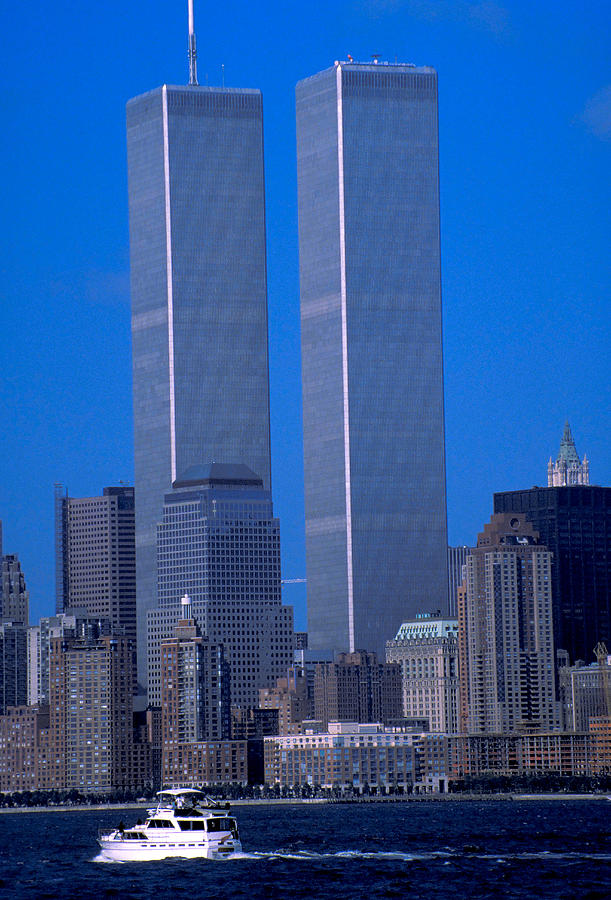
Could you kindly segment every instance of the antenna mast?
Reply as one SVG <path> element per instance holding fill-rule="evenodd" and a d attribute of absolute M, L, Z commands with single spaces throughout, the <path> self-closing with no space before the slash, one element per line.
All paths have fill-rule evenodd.
<path fill-rule="evenodd" d="M 194 0 L 188 0 L 189 35 L 188 51 L 189 67 L 189 85 L 198 85 L 197 74 L 197 60 L 196 39 L 194 29 Z"/>

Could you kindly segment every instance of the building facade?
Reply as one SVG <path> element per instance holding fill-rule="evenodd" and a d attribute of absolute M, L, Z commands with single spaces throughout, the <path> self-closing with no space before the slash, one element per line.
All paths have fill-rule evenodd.
<path fill-rule="evenodd" d="M 187 616 L 176 625 L 174 637 L 164 641 L 161 648 L 162 694 L 162 729 L 164 745 L 226 739 L 230 737 L 230 714 L 229 673 L 225 664 L 222 646 L 213 644 L 203 637 L 195 620 L 190 617 L 190 608 L 182 611 Z"/>
<path fill-rule="evenodd" d="M 43 706 L 49 706 L 49 680 L 51 639 L 56 638 L 76 638 L 87 639 L 104 635 L 112 635 L 112 625 L 110 620 L 87 614 L 87 610 L 81 609 L 67 609 L 62 613 L 55 616 L 42 617 L 37 626 L 30 626 L 27 631 L 27 667 L 28 675 L 27 700 L 28 704 L 37 704 Z"/>
<path fill-rule="evenodd" d="M 589 484 L 589 463 L 585 454 L 581 461 L 577 452 L 568 421 L 566 421 L 558 455 L 554 464 L 551 457 L 548 463 L 548 487 L 555 487 L 579 484 Z"/>
<path fill-rule="evenodd" d="M 27 669 L 27 628 L 21 622 L 0 621 L 0 715 L 4 715 L 9 707 L 25 705 L 27 701 L 28 674 Z"/>
<path fill-rule="evenodd" d="M 414 776 L 414 734 L 385 730 L 380 723 L 366 724 L 333 722 L 326 733 L 315 733 L 296 736 L 274 736 L 264 738 L 265 784 L 283 786 L 342 787 L 362 792 L 372 787 L 386 789 L 393 787 L 406 787 L 412 784 Z"/>
<path fill-rule="evenodd" d="M 362 723 L 381 722 L 387 724 L 394 722 L 402 717 L 402 691 L 401 668 L 397 663 L 379 663 L 376 654 L 363 651 L 338 654 L 336 662 L 319 664 L 316 668 L 314 683 L 314 717 L 326 728 L 329 722 L 353 722 Z"/>
<path fill-rule="evenodd" d="M 457 733 L 458 729 L 458 619 L 443 619 L 437 615 L 422 615 L 412 621 L 403 623 L 393 641 L 389 641 L 386 646 L 386 661 L 400 664 L 402 673 L 403 715 L 407 718 L 428 718 L 428 730 L 435 732 Z"/>
<path fill-rule="evenodd" d="M 131 641 L 135 654 L 136 626 L 135 518 L 135 498 L 133 486 L 104 487 L 102 496 L 75 498 L 63 494 L 56 485 L 56 529 L 61 530 L 56 535 L 56 611 L 59 615 L 70 609 L 83 609 L 90 616 L 110 621 L 114 633 L 121 633 Z"/>
<path fill-rule="evenodd" d="M 513 733 L 520 730 L 549 731 L 559 727 L 559 712 L 555 689 L 555 663 L 552 619 L 551 554 L 539 541 L 538 535 L 523 515 L 496 514 L 486 525 L 467 561 L 466 598 L 459 606 L 459 630 L 465 633 L 466 665 L 461 661 L 461 690 L 466 698 L 468 713 L 466 728 L 469 732 Z"/>
<path fill-rule="evenodd" d="M 189 595 L 192 613 L 203 633 L 213 643 L 222 644 L 231 675 L 231 705 L 240 708 L 257 707 L 259 688 L 274 686 L 292 663 L 293 647 L 292 607 L 282 606 L 279 520 L 274 517 L 271 495 L 264 487 L 261 479 L 245 466 L 216 464 L 193 467 L 174 483 L 174 491 L 166 493 L 162 519 L 158 529 L 158 584 L 159 608 L 148 612 L 149 703 L 161 704 L 161 673 L 160 650 L 162 641 L 171 636 L 181 615 L 181 596 Z"/>
<path fill-rule="evenodd" d="M 264 688 L 259 691 L 259 707 L 263 710 L 276 710 L 278 714 L 278 722 L 275 734 L 284 735 L 303 732 L 303 722 L 314 718 L 314 706 L 313 697 L 309 690 L 307 676 L 303 667 L 295 665 L 290 667 L 286 676 L 278 679 L 275 688 Z"/>
<path fill-rule="evenodd" d="M 580 659 L 587 663 L 592 660 L 595 647 L 599 641 L 611 646 L 611 488 L 591 485 L 574 485 L 562 487 L 535 488 L 494 494 L 494 513 L 523 514 L 540 535 L 541 540 L 552 553 L 552 586 L 554 639 L 557 650 L 567 650 L 572 664 Z"/>
<path fill-rule="evenodd" d="M 367 647 L 383 656 L 385 645 L 404 619 L 435 602 L 445 609 L 448 597 L 440 265 L 437 96 L 437 74 L 430 68 L 337 62 L 331 68 L 299 83 L 296 90 L 305 491 L 309 647 L 341 651 Z"/>
<path fill-rule="evenodd" d="M 449 595 L 448 612 L 450 616 L 455 618 L 457 616 L 458 602 L 458 591 L 461 586 L 463 579 L 463 570 L 467 556 L 472 551 L 470 547 L 465 545 L 454 547 L 448 547 L 448 575 Z"/>
<path fill-rule="evenodd" d="M 29 595 L 26 587 L 25 578 L 17 555 L 11 554 L 2 555 L 2 548 L 0 543 L 1 586 L 0 605 L 0 619 L 22 624 L 27 626 L 29 622 Z"/>
<path fill-rule="evenodd" d="M 611 684 L 610 680 L 611 664 L 611 656 L 607 656 L 607 662 L 599 661 L 586 666 L 580 662 L 574 666 L 565 665 L 558 668 L 558 684 L 562 718 L 561 723 L 563 730 L 581 732 L 588 731 L 591 718 L 611 715 Z"/>
<path fill-rule="evenodd" d="M 139 679 L 146 681 L 146 613 L 156 606 L 156 527 L 162 514 L 164 496 L 178 476 L 192 465 L 220 461 L 251 466 L 270 490 L 270 451 L 262 101 L 259 90 L 166 85 L 128 101 L 127 127 L 132 319 L 137 559 Z"/>
<path fill-rule="evenodd" d="M 51 642 L 49 691 L 49 764 L 52 771 L 53 787 L 74 789 L 87 793 L 100 793 L 133 788 L 133 677 L 131 644 L 125 637 L 92 636 L 83 638 L 53 638 Z"/>

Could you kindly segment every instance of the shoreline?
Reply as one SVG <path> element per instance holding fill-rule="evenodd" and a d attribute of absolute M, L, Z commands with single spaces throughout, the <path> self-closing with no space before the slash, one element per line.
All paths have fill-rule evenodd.
<path fill-rule="evenodd" d="M 599 801 L 610 800 L 611 796 L 603 793 L 597 794 L 582 793 L 572 794 L 559 793 L 535 794 L 500 793 L 496 794 L 428 794 L 393 797 L 339 798 L 277 798 L 228 800 L 231 806 L 316 805 L 392 804 L 403 803 L 442 802 L 500 802 L 523 801 L 580 801 L 595 800 Z M 0 807 L 0 815 L 5 814 L 80 812 L 88 811 L 147 810 L 153 806 L 156 801 L 152 800 L 146 804 L 134 802 L 85 805 L 81 804 L 69 805 L 25 807 Z"/>

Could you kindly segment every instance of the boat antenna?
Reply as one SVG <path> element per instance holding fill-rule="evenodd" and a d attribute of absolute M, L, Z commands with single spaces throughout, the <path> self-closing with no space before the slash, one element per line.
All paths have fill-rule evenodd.
<path fill-rule="evenodd" d="M 196 40 L 194 28 L 194 0 L 188 0 L 188 15 L 189 33 L 188 48 L 189 70 L 189 85 L 198 85 L 197 74 L 197 59 Z"/>

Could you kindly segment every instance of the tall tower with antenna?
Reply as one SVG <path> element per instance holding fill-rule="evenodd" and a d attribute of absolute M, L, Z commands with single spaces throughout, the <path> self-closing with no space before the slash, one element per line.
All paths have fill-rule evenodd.
<path fill-rule="evenodd" d="M 196 40 L 194 26 L 194 4 L 193 0 L 189 0 L 188 5 L 189 39 L 188 49 L 189 67 L 189 83 L 192 87 L 198 85 L 197 72 L 197 57 Z"/>
<path fill-rule="evenodd" d="M 193 0 L 189 0 L 188 39 L 189 85 L 164 85 L 127 102 L 128 185 L 129 189 L 136 514 L 136 546 L 139 680 L 146 684 L 146 613 L 157 605 L 156 530 L 162 515 L 164 494 L 188 467 L 216 462 L 247 465 L 270 490 L 270 455 L 266 267 L 262 102 L 260 90 L 198 86 Z"/>

